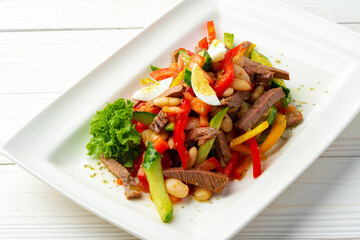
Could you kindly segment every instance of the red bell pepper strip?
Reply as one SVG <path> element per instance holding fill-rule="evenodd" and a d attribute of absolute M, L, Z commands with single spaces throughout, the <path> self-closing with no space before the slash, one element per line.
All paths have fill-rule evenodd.
<path fill-rule="evenodd" d="M 231 59 L 235 57 L 237 55 L 241 53 L 244 53 L 245 52 L 247 48 L 243 48 L 241 43 L 240 45 L 239 43 L 239 45 L 233 48 L 226 53 L 229 55 L 230 55 Z"/>
<path fill-rule="evenodd" d="M 199 48 L 208 50 L 208 46 L 209 48 L 207 37 L 205 37 L 199 41 L 198 44 Z"/>
<path fill-rule="evenodd" d="M 149 74 L 156 80 L 159 81 L 167 78 L 175 76 L 173 75 L 176 73 L 168 68 L 164 68 L 156 70 Z"/>
<path fill-rule="evenodd" d="M 232 176 L 236 179 L 240 180 L 242 178 L 243 174 L 246 170 L 251 160 L 249 155 L 242 155 L 238 160 L 235 167 L 234 168 L 232 172 Z"/>
<path fill-rule="evenodd" d="M 234 77 L 234 65 L 232 61 L 233 57 L 246 50 L 246 48 L 242 48 L 242 44 L 239 44 L 239 45 L 232 49 L 227 52 L 224 59 L 221 63 L 221 69 L 225 72 L 223 76 L 214 84 L 213 88 L 215 92 L 216 92 L 218 97 L 222 96 L 223 92 L 232 84 Z"/>
<path fill-rule="evenodd" d="M 198 54 L 195 54 L 190 57 L 189 68 L 192 69 L 196 62 L 201 68 L 204 65 L 205 61 L 204 57 L 203 57 Z"/>
<path fill-rule="evenodd" d="M 207 21 L 207 27 L 209 40 L 209 44 L 211 44 L 214 39 L 216 38 L 216 34 L 215 30 L 214 23 L 213 21 L 209 21 L 208 23 Z"/>
<path fill-rule="evenodd" d="M 153 148 L 154 146 L 155 150 L 161 154 L 165 152 L 168 148 L 169 149 L 168 143 L 165 141 L 159 136 L 153 143 Z"/>
<path fill-rule="evenodd" d="M 235 151 L 232 153 L 232 157 L 231 159 L 228 163 L 225 168 L 224 173 L 225 174 L 228 176 L 230 175 L 236 163 L 239 156 L 239 152 Z"/>
<path fill-rule="evenodd" d="M 253 162 L 253 177 L 256 178 L 261 175 L 261 168 L 260 153 L 258 147 L 258 145 L 256 141 L 255 137 L 252 138 L 246 141 L 247 145 L 248 144 L 250 149 Z"/>
<path fill-rule="evenodd" d="M 225 90 L 232 84 L 234 77 L 234 65 L 232 61 L 232 58 L 229 57 L 231 56 L 227 54 L 226 53 L 225 58 L 222 62 L 222 68 L 224 71 L 225 72 L 223 76 L 214 84 L 213 89 L 216 93 L 218 97 L 221 97 Z"/>
<path fill-rule="evenodd" d="M 191 107 L 189 99 L 183 98 L 180 108 L 185 110 L 184 112 L 180 113 L 178 118 L 177 118 L 175 122 L 175 126 L 173 134 L 173 138 L 175 146 L 175 147 L 180 157 L 182 164 L 182 166 L 185 170 L 188 161 L 189 159 L 189 153 L 185 145 L 186 136 L 185 135 L 185 127 L 187 123 L 189 112 L 190 114 Z"/>
<path fill-rule="evenodd" d="M 148 129 L 147 125 L 144 124 L 140 122 L 137 122 L 135 126 L 135 129 L 140 133 L 141 133 L 145 130 Z"/>
<path fill-rule="evenodd" d="M 215 159 L 217 158 L 212 157 L 208 159 L 204 161 L 204 162 L 197 166 L 195 167 L 198 169 L 209 171 L 215 169 L 220 166 L 220 163 Z"/>
<path fill-rule="evenodd" d="M 147 192 L 149 192 L 149 185 L 144 171 L 142 167 L 140 167 L 138 171 L 137 176 L 139 180 L 139 184 L 142 190 L 142 191 Z"/>

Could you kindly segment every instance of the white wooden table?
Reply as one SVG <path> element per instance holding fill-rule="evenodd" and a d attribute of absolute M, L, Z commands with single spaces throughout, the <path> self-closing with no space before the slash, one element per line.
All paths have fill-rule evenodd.
<path fill-rule="evenodd" d="M 145 26 L 177 4 L 181 0 L 85 0 L 81 1 L 59 0 L 54 1 L 46 0 L 2 0 L 0 4 L 0 145 L 39 111 L 137 33 Z M 240 233 L 235 237 L 240 239 L 339 238 L 347 238 L 360 239 L 360 114 L 320 158 L 292 185 Z M 133 236 L 109 224 L 74 204 L 52 189 L 26 172 L 0 154 L 0 239 L 74 239 L 78 238 L 99 239 L 135 239 Z M 284 2 L 296 6 L 340 24 L 356 32 L 360 32 L 360 0 L 281 0 Z"/>

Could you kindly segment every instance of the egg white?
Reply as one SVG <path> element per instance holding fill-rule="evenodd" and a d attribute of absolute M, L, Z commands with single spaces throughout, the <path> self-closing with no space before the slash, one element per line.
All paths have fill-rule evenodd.
<path fill-rule="evenodd" d="M 208 52 L 213 62 L 218 62 L 223 60 L 225 56 L 227 50 L 224 43 L 223 43 L 218 39 L 214 39 L 210 45 L 208 49 Z"/>
<path fill-rule="evenodd" d="M 205 77 L 205 76 L 200 79 L 195 79 L 195 78 L 192 74 L 191 82 L 193 90 L 195 94 L 199 99 L 208 104 L 216 106 L 217 105 L 221 105 L 221 104 L 217 96 L 216 97 L 216 92 L 212 89 L 208 81 Z M 194 73 L 194 69 L 196 68 L 200 68 L 196 63 L 192 69 Z M 206 95 L 201 93 L 201 92 L 205 92 L 204 91 L 207 93 Z"/>
<path fill-rule="evenodd" d="M 165 79 L 157 82 L 151 85 L 140 89 L 134 92 L 132 97 L 136 100 L 147 101 L 153 100 L 153 99 L 157 97 L 166 90 L 169 89 L 173 79 L 172 77 Z"/>

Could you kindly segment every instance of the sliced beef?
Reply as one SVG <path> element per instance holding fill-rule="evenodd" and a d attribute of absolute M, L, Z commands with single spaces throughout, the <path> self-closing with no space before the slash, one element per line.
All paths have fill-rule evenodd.
<path fill-rule="evenodd" d="M 137 198 L 141 197 L 141 191 L 133 177 L 132 178 L 130 174 L 125 167 L 122 166 L 119 162 L 112 158 L 105 158 L 103 154 L 101 154 L 100 158 L 103 163 L 107 168 L 115 177 L 120 178 L 124 186 L 125 190 L 125 194 L 127 199 Z"/>
<path fill-rule="evenodd" d="M 211 79 L 215 81 L 215 82 L 218 81 L 218 76 L 215 74 L 211 72 L 207 72 L 207 73 L 211 78 Z"/>
<path fill-rule="evenodd" d="M 186 89 L 185 86 L 181 85 L 176 85 L 178 86 L 175 86 L 166 90 L 157 97 L 179 97 L 177 98 L 183 97 L 183 93 L 185 90 Z M 153 100 L 151 100 L 146 103 L 151 107 L 152 106 L 154 106 L 154 104 Z"/>
<path fill-rule="evenodd" d="M 217 193 L 221 193 L 226 185 L 228 180 L 228 176 L 224 174 L 208 171 L 196 169 L 191 169 L 185 170 L 182 168 L 171 168 L 163 171 L 165 177 L 174 178 L 186 183 L 192 184 L 209 190 Z"/>
<path fill-rule="evenodd" d="M 197 128 L 193 128 L 189 133 L 187 137 L 187 140 L 190 141 L 198 141 L 198 146 L 199 146 L 214 138 L 220 133 L 216 128 L 210 127 L 199 127 Z"/>
<path fill-rule="evenodd" d="M 242 42 L 242 48 L 246 48 L 250 47 L 251 43 L 252 42 L 247 41 L 243 41 L 245 42 Z"/>
<path fill-rule="evenodd" d="M 220 132 L 215 141 L 214 147 L 215 145 L 215 151 L 217 159 L 220 161 L 220 165 L 225 168 L 227 164 L 230 160 L 232 156 L 229 146 L 226 139 L 225 135 L 223 131 L 220 131 Z"/>
<path fill-rule="evenodd" d="M 288 80 L 290 79 L 289 74 L 288 72 L 283 70 L 263 65 L 259 63 L 249 59 L 250 58 L 243 57 L 244 65 L 244 67 L 243 67 L 250 76 L 252 78 L 256 81 L 266 83 L 272 79 L 273 77 Z"/>
<path fill-rule="evenodd" d="M 298 110 L 296 110 L 292 112 L 286 114 L 287 124 L 286 128 L 287 127 L 295 126 L 299 124 L 303 121 L 303 117 L 302 113 Z"/>
<path fill-rule="evenodd" d="M 277 88 L 274 88 L 269 90 L 262 95 L 247 112 L 235 123 L 235 127 L 242 129 L 246 131 L 250 130 L 254 125 L 271 106 L 276 102 L 282 98 L 286 96 L 285 95 L 281 87 Z"/>
<path fill-rule="evenodd" d="M 159 97 L 179 97 L 177 98 L 183 97 L 183 93 L 185 90 L 185 86 L 181 85 L 176 85 L 178 86 L 175 86 L 166 90 L 161 94 L 160 93 Z"/>
<path fill-rule="evenodd" d="M 246 100 L 250 97 L 250 93 L 247 91 L 237 91 L 232 95 L 228 97 L 222 99 L 221 101 L 221 105 L 224 106 L 234 107 L 239 108 L 242 103 L 242 102 Z"/>
<path fill-rule="evenodd" d="M 168 121 L 166 112 L 160 111 L 158 115 L 154 118 L 154 120 L 150 126 L 149 127 L 149 128 L 158 133 L 161 131 L 161 130 L 165 125 Z"/>

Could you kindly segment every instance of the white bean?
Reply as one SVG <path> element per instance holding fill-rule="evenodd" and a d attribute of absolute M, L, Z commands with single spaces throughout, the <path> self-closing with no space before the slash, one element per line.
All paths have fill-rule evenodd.
<path fill-rule="evenodd" d="M 147 146 L 149 141 L 151 141 L 153 133 L 155 133 L 154 131 L 150 129 L 147 129 L 145 130 L 141 133 L 143 142 L 144 142 L 144 145 Z"/>
<path fill-rule="evenodd" d="M 189 117 L 187 123 L 185 127 L 185 130 L 190 130 L 194 128 L 200 127 L 200 123 L 199 118 L 195 117 Z"/>
<path fill-rule="evenodd" d="M 162 131 L 159 133 L 153 132 L 150 137 L 150 141 L 152 142 L 156 140 L 159 136 L 164 140 L 168 140 L 167 139 L 169 135 L 170 134 L 166 131 Z"/>
<path fill-rule="evenodd" d="M 250 88 L 250 84 L 251 86 L 250 82 L 247 81 L 242 79 L 238 78 L 235 77 L 231 85 L 229 86 L 236 90 L 241 91 L 248 91 Z"/>
<path fill-rule="evenodd" d="M 230 87 L 226 89 L 223 94 L 222 97 L 227 97 L 231 96 L 234 92 L 234 89 Z"/>
<path fill-rule="evenodd" d="M 242 68 L 240 66 L 237 70 L 240 72 L 236 73 L 235 74 L 235 78 L 239 78 L 244 80 L 250 82 L 250 78 L 246 71 Z M 235 71 L 235 68 L 234 69 Z"/>
<path fill-rule="evenodd" d="M 189 153 L 189 157 L 190 157 L 187 163 L 186 168 L 189 169 L 193 167 L 197 159 L 198 152 L 196 147 L 195 146 L 191 148 L 190 147 Z"/>
<path fill-rule="evenodd" d="M 236 64 L 237 65 L 241 67 L 245 66 L 244 65 L 244 62 L 242 58 L 242 54 L 239 54 L 237 55 L 233 58 L 234 68 Z"/>
<path fill-rule="evenodd" d="M 159 107 L 170 106 L 176 106 L 180 104 L 181 100 L 180 98 L 164 97 L 158 97 L 153 100 L 155 105 Z"/>
<path fill-rule="evenodd" d="M 232 120 L 227 113 L 226 113 L 224 118 L 221 124 L 221 129 L 225 132 L 231 132 L 231 131 L 233 127 L 233 122 Z"/>
<path fill-rule="evenodd" d="M 171 149 L 171 150 L 175 149 L 175 144 L 174 143 L 173 136 L 170 136 L 168 140 L 169 149 Z"/>
<path fill-rule="evenodd" d="M 183 198 L 187 196 L 189 191 L 189 187 L 187 185 L 180 181 L 176 179 L 172 178 L 169 178 L 165 180 L 165 187 L 168 193 L 178 198 Z"/>
<path fill-rule="evenodd" d="M 241 118 L 250 108 L 249 104 L 245 102 L 244 101 L 241 105 L 239 110 L 237 114 L 238 118 Z"/>
<path fill-rule="evenodd" d="M 194 194 L 194 198 L 198 201 L 207 201 L 212 196 L 212 192 L 209 190 L 199 187 L 195 186 Z"/>
<path fill-rule="evenodd" d="M 262 85 L 258 85 L 260 86 L 256 87 L 251 95 L 251 99 L 254 103 L 264 92 L 264 86 Z"/>

